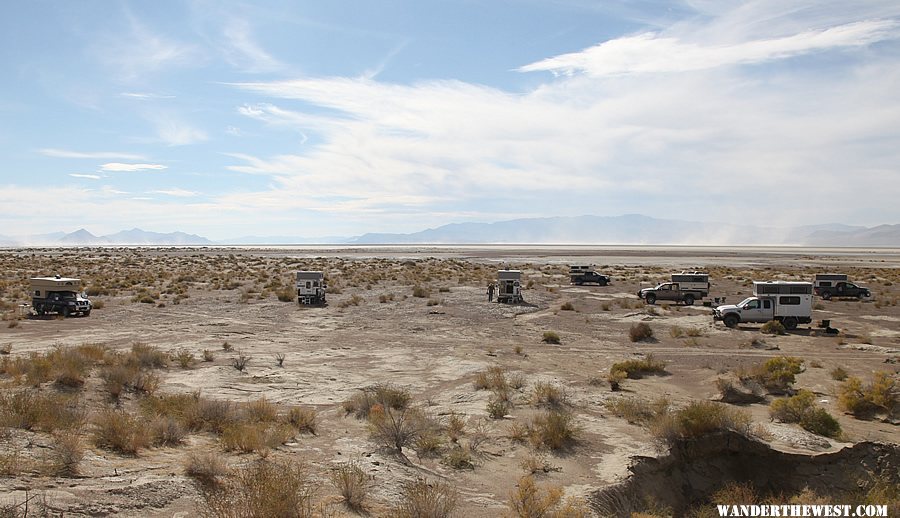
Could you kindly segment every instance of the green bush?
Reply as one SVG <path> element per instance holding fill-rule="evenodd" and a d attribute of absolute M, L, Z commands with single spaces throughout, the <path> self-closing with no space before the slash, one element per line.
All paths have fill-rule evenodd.
<path fill-rule="evenodd" d="M 712 433 L 731 430 L 744 434 L 749 433 L 751 419 L 749 413 L 736 409 L 724 404 L 707 401 L 696 401 L 691 403 L 686 407 L 676 411 L 663 414 L 651 424 L 651 432 L 657 439 L 669 444 L 679 440 L 696 439 Z"/>
<path fill-rule="evenodd" d="M 842 430 L 836 419 L 825 410 L 817 406 L 814 393 L 806 390 L 800 390 L 795 396 L 774 401 L 770 408 L 770 415 L 774 418 L 786 423 L 798 423 L 806 430 L 823 436 L 835 438 L 839 436 Z"/>
<path fill-rule="evenodd" d="M 771 320 L 762 325 L 759 331 L 765 334 L 778 335 L 786 335 L 786 330 L 784 326 L 780 321 L 775 320 Z"/>
<path fill-rule="evenodd" d="M 546 331 L 543 333 L 542 342 L 550 344 L 560 344 L 560 338 L 559 334 L 553 331 Z"/>
<path fill-rule="evenodd" d="M 665 374 L 666 362 L 655 359 L 652 354 L 648 354 L 644 359 L 637 359 L 627 360 L 623 362 L 614 363 L 609 370 L 610 374 L 617 372 L 624 372 L 627 378 L 634 379 L 638 379 L 646 375 L 653 374 Z"/>

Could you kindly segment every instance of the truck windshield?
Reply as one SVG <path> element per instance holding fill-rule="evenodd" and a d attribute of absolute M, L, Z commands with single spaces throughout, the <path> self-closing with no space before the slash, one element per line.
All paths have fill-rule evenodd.
<path fill-rule="evenodd" d="M 748 297 L 739 303 L 737 305 L 741 307 L 756 299 L 752 297 Z"/>

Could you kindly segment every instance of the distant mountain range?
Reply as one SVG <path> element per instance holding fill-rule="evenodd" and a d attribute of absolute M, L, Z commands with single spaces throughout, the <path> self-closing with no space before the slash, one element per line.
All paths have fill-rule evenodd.
<path fill-rule="evenodd" d="M 307 238 L 295 236 L 248 236 L 217 241 L 182 232 L 160 233 L 134 229 L 98 237 L 83 228 L 69 234 L 61 232 L 29 236 L 0 236 L 0 246 L 97 246 L 128 245 L 272 245 L 314 244 L 577 244 L 646 245 L 773 245 L 873 247 L 900 247 L 900 224 L 870 227 L 831 224 L 785 228 L 662 219 L 633 214 L 613 217 L 590 216 L 517 219 L 492 223 L 454 223 L 409 234 L 387 233 L 371 233 L 356 237 L 341 237 Z"/>

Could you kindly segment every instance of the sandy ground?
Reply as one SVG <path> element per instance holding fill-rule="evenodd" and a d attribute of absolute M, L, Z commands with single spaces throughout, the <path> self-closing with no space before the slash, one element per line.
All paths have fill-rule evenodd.
<path fill-rule="evenodd" d="M 576 446 L 562 453 L 539 452 L 554 469 L 538 476 L 539 483 L 562 486 L 568 495 L 580 497 L 626 476 L 631 456 L 659 454 L 647 430 L 611 415 L 602 404 L 610 398 L 667 396 L 676 404 L 716 396 L 715 380 L 727 371 L 782 354 L 807 360 L 795 386 L 814 391 L 820 404 L 838 418 L 849 442 L 873 440 L 897 443 L 900 436 L 896 423 L 858 420 L 838 410 L 831 370 L 838 366 L 866 380 L 878 369 L 897 374 L 900 355 L 899 253 L 895 251 L 685 248 L 405 247 L 319 249 L 261 248 L 0 251 L 8 304 L 26 302 L 15 294 L 27 277 L 56 269 L 94 284 L 111 279 L 107 262 L 126 272 L 142 268 L 145 275 L 217 261 L 210 269 L 222 268 L 222 279 L 186 282 L 188 298 L 163 294 L 152 304 L 131 301 L 140 285 L 93 297 L 105 304 L 86 318 L 20 320 L 15 327 L 0 326 L 0 346 L 10 343 L 13 355 L 93 342 L 125 350 L 138 341 L 166 350 L 213 351 L 216 359 L 183 370 L 173 364 L 162 373 L 161 393 L 200 391 L 206 397 L 244 402 L 264 397 L 275 403 L 313 406 L 319 413 L 318 435 L 302 435 L 277 450 L 279 457 L 301 459 L 321 480 L 334 464 L 355 458 L 374 479 L 371 513 L 379 517 L 397 499 L 402 483 L 420 476 L 446 480 L 459 491 L 459 516 L 498 517 L 523 470 L 520 464 L 536 452 L 507 438 L 509 426 L 538 411 L 527 401 L 530 387 L 543 380 L 565 388 L 582 434 Z M 199 498 L 194 482 L 184 475 L 184 458 L 191 451 L 221 451 L 212 434 L 197 433 L 178 448 L 150 448 L 131 458 L 89 446 L 77 478 L 54 478 L 26 472 L 0 479 L 0 502 L 22 500 L 25 491 L 42 494 L 50 506 L 69 515 L 189 516 Z M 755 325 L 729 329 L 713 321 L 706 306 L 643 305 L 634 294 L 640 288 L 666 280 L 667 272 L 698 268 L 712 272 L 713 295 L 734 303 L 751 294 L 749 281 L 785 278 L 811 280 L 814 272 L 845 271 L 874 292 L 873 300 L 817 301 L 813 324 L 786 336 L 762 336 Z M 345 414 L 341 404 L 361 388 L 380 382 L 406 387 L 430 416 L 445 417 L 454 412 L 468 417 L 471 429 L 479 421 L 488 433 L 472 470 L 455 470 L 435 458 L 421 458 L 409 451 L 409 464 L 370 440 L 365 423 Z M 293 269 L 327 263 L 329 276 L 342 293 L 330 295 L 328 307 L 306 308 L 246 289 L 274 277 L 287 286 Z M 524 376 L 528 384 L 517 396 L 517 405 L 505 419 L 489 419 L 486 408 L 490 392 L 473 388 L 475 374 L 493 365 Z M 785 451 L 832 452 L 846 445 L 806 433 L 797 426 L 770 422 L 767 402 L 746 407 L 769 432 L 772 444 Z M 624 391 L 613 394 L 603 380 L 612 363 L 649 353 L 667 362 L 669 375 L 624 381 Z M 483 285 L 500 264 L 524 270 L 526 305 L 512 306 L 487 303 Z M 595 264 L 614 279 L 611 286 L 570 286 L 564 271 L 573 262 Z M 391 276 L 424 262 L 433 266 L 420 280 L 432 293 L 426 298 L 413 297 L 410 278 Z M 657 339 L 635 344 L 627 340 L 630 325 L 648 322 Z M 27 441 L 26 454 L 36 456 L 48 441 L 37 432 L 5 439 Z M 827 336 L 814 324 L 824 318 L 842 331 L 841 337 Z M 701 337 L 673 338 L 672 326 L 700 329 Z M 257 454 L 223 454 L 234 467 L 249 463 Z M 251 358 L 245 373 L 231 367 L 238 350 Z M 562 344 L 550 345 L 540 341 L 545 330 L 558 332 Z M 352 278 L 350 271 L 364 267 L 375 275 L 367 281 Z M 238 286 L 221 286 L 229 271 L 240 272 Z M 336 491 L 323 481 L 317 494 L 324 499 Z M 281 368 L 273 357 L 279 352 L 286 356 Z M 750 345 L 762 337 L 767 348 Z M 567 301 L 575 310 L 560 310 Z M 222 350 L 227 341 L 235 351 Z M 356 295 L 359 305 L 347 304 Z"/>

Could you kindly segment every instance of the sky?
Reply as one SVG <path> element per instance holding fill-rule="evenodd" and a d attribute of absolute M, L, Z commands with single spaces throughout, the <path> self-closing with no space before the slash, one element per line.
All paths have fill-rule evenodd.
<path fill-rule="evenodd" d="M 640 214 L 662 218 L 772 226 L 838 223 L 870 226 L 900 221 L 900 1 L 563 0 L 215 1 L 34 1 L 8 3 L 0 22 L 0 235 L 29 235 L 86 228 L 97 236 L 135 227 L 158 232 L 185 231 L 217 240 L 243 236 L 351 236 L 371 232 L 412 232 L 453 222 L 488 222 L 527 217 Z"/>

